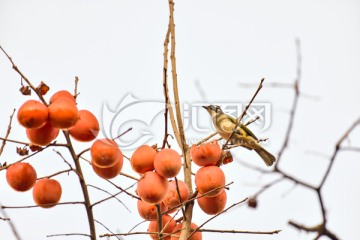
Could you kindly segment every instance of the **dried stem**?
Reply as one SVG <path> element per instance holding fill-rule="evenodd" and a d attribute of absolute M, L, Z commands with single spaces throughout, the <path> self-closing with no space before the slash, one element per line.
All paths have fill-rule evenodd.
<path fill-rule="evenodd" d="M 169 97 L 168 83 L 167 79 L 168 65 L 168 47 L 170 40 L 170 31 L 171 33 L 170 24 L 170 18 L 167 31 L 164 42 L 164 51 L 163 56 L 164 60 L 163 67 L 163 85 L 166 104 L 165 107 L 165 111 L 168 111 L 170 118 L 170 120 L 175 137 L 176 140 L 181 149 L 182 147 L 182 143 L 181 143 L 179 131 L 177 125 L 174 114 L 170 98 Z M 169 137 L 168 136 L 167 134 L 164 138 L 165 142 L 166 142 L 165 138 Z M 163 144 L 164 146 L 164 142 L 163 140 Z"/>
<path fill-rule="evenodd" d="M 46 101 L 43 97 L 39 92 L 38 90 L 28 79 L 19 69 L 15 64 L 14 62 L 8 53 L 3 49 L 1 45 L 0 46 L 1 51 L 6 55 L 6 56 L 11 63 L 12 65 L 12 67 L 21 77 L 37 95 L 42 102 L 47 106 L 48 105 Z"/>
<path fill-rule="evenodd" d="M 9 124 L 8 125 L 6 134 L 4 139 L 0 138 L 3 140 L 2 144 L 0 148 L 0 156 L 1 156 L 3 151 L 6 144 L 6 142 L 11 131 L 11 126 L 13 117 L 16 110 L 17 109 L 13 109 L 13 111 L 11 115 L 10 116 Z"/>
<path fill-rule="evenodd" d="M 78 91 L 78 84 L 79 80 L 78 76 L 75 76 L 75 80 L 74 95 L 75 100 L 79 94 Z"/>
<path fill-rule="evenodd" d="M 164 43 L 164 54 L 163 52 L 164 57 L 163 76 L 163 85 L 165 101 L 165 109 L 164 116 L 165 124 L 164 137 L 162 147 L 162 149 L 165 148 L 166 144 L 167 144 L 168 132 L 168 116 L 169 108 L 171 108 L 171 105 L 168 105 L 170 100 L 169 101 L 168 88 L 167 78 L 168 58 L 168 48 L 170 32 L 170 25 L 168 25 L 168 29 L 166 35 Z"/>
<path fill-rule="evenodd" d="M 184 159 L 184 163 L 183 167 L 184 173 L 184 180 L 188 187 L 191 195 L 193 193 L 191 177 L 191 164 L 190 153 L 189 148 L 186 142 L 180 107 L 180 103 L 178 89 L 177 72 L 175 50 L 175 32 L 174 9 L 174 4 L 173 0 L 168 0 L 169 8 L 169 13 L 170 17 L 169 20 L 169 24 L 171 40 L 171 50 L 170 54 L 172 73 L 172 77 L 174 97 L 175 109 L 177 122 L 177 126 L 178 134 L 174 128 L 175 137 L 180 139 L 180 146 L 182 150 L 182 154 Z M 186 218 L 183 222 L 183 229 L 180 235 L 180 240 L 186 240 L 189 233 L 190 225 L 192 217 L 193 207 L 194 202 L 189 202 L 185 207 L 185 216 Z M 165 59 L 167 57 L 164 55 Z"/>

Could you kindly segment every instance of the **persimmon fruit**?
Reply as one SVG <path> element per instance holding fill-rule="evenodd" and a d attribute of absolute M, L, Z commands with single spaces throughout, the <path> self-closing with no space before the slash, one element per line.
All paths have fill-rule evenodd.
<path fill-rule="evenodd" d="M 26 191 L 32 188 L 34 185 L 36 181 L 37 175 L 35 169 L 28 163 L 19 162 L 9 166 L 6 172 L 6 179 L 8 183 L 14 190 L 22 192 Z"/>
<path fill-rule="evenodd" d="M 207 166 L 199 169 L 195 175 L 195 184 L 197 189 L 200 194 L 204 194 L 210 191 L 212 191 L 205 196 L 209 196 L 207 197 L 215 196 L 220 193 L 224 189 L 220 187 L 223 187 L 225 184 L 225 176 L 223 172 L 219 167 L 215 166 Z"/>
<path fill-rule="evenodd" d="M 163 227 L 166 227 L 163 229 L 163 233 L 164 235 L 172 233 L 176 225 L 176 221 L 170 216 L 168 215 L 163 215 L 162 218 L 162 223 Z M 148 232 L 159 232 L 158 225 L 158 221 L 151 221 L 148 228 Z M 150 237 L 154 240 L 155 240 L 159 239 L 159 235 L 157 234 L 150 234 Z M 171 238 L 171 236 L 168 236 L 161 239 L 165 240 L 170 240 Z"/>
<path fill-rule="evenodd" d="M 26 129 L 26 133 L 28 138 L 33 144 L 41 146 L 45 146 L 49 144 L 58 136 L 59 130 L 60 129 L 53 127 L 48 121 L 43 127 L 34 129 Z"/>
<path fill-rule="evenodd" d="M 97 119 L 90 111 L 86 110 L 80 110 L 78 113 L 78 119 L 74 126 L 69 129 L 68 131 L 69 133 L 75 140 L 83 142 L 88 142 L 94 140 L 97 136 L 99 132 L 99 123 Z"/>
<path fill-rule="evenodd" d="M 49 116 L 49 122 L 55 127 L 62 129 L 67 129 L 75 125 L 79 117 L 78 111 L 77 107 L 75 103 L 69 99 L 64 97 L 62 97 L 57 99 L 48 106 Z"/>
<path fill-rule="evenodd" d="M 57 99 L 62 98 L 63 98 L 63 97 L 68 99 L 75 103 L 76 103 L 75 97 L 72 94 L 66 90 L 61 90 L 57 92 L 52 95 L 50 99 L 50 104 L 57 100 Z"/>
<path fill-rule="evenodd" d="M 175 150 L 171 149 L 161 149 L 156 155 L 154 161 L 154 167 L 157 173 L 164 177 L 169 178 L 175 177 L 179 172 L 181 168 L 182 165 L 180 156 Z"/>
<path fill-rule="evenodd" d="M 163 201 L 167 193 L 169 185 L 167 178 L 163 177 L 157 173 L 156 172 L 148 171 L 142 175 L 137 185 L 137 193 L 142 200 L 148 203 L 155 204 L 159 203 Z"/>
<path fill-rule="evenodd" d="M 143 219 L 153 221 L 157 220 L 157 210 L 156 205 L 147 203 L 147 202 L 140 200 L 138 200 L 137 203 L 137 209 L 139 214 Z M 164 203 L 160 203 L 160 206 L 161 212 L 165 212 L 167 209 L 167 208 Z"/>
<path fill-rule="evenodd" d="M 176 225 L 174 229 L 173 230 L 171 240 L 178 240 L 180 236 L 182 228 L 182 223 L 181 223 L 177 225 Z M 202 240 L 202 232 L 197 232 L 193 234 L 188 240 Z M 198 227 L 196 224 L 192 223 L 190 225 L 190 233 L 194 232 Z"/>
<path fill-rule="evenodd" d="M 206 196 L 198 198 L 197 201 L 199 206 L 206 214 L 213 215 L 217 214 L 224 210 L 226 204 L 227 198 L 227 194 L 225 190 L 223 190 L 217 195 L 212 197 L 208 197 Z"/>
<path fill-rule="evenodd" d="M 91 159 L 91 164 L 97 166 L 95 167 L 104 168 L 110 167 L 116 165 L 120 162 L 121 162 L 121 166 L 123 161 L 123 156 L 121 151 L 115 141 L 112 140 L 107 138 L 103 138 L 105 139 L 99 139 L 95 141 L 92 145 L 90 149 Z"/>
<path fill-rule="evenodd" d="M 180 198 L 182 203 L 183 202 L 189 199 L 190 195 L 190 192 L 185 182 L 181 181 L 182 180 L 177 180 L 178 184 L 179 192 L 181 197 L 179 197 L 176 186 L 176 181 L 174 180 L 169 182 L 169 187 L 165 198 L 163 201 L 163 202 L 168 209 L 174 208 L 175 206 L 180 204 Z M 173 211 L 174 211 L 177 209 L 175 208 Z"/>
<path fill-rule="evenodd" d="M 135 150 L 131 157 L 130 161 L 132 169 L 136 172 L 140 174 L 142 174 L 148 171 L 150 171 L 154 170 L 154 160 L 157 153 L 157 151 L 153 148 L 147 145 L 142 145 Z"/>
<path fill-rule="evenodd" d="M 221 149 L 217 141 L 213 141 L 208 143 L 204 143 L 198 146 L 197 145 L 193 145 L 190 150 L 191 157 L 194 163 L 199 166 L 215 166 L 218 162 L 220 160 L 221 154 Z"/>
<path fill-rule="evenodd" d="M 19 108 L 17 116 L 18 122 L 23 126 L 27 128 L 39 128 L 45 125 L 48 118 L 48 109 L 45 104 L 35 100 L 28 100 Z"/>
<path fill-rule="evenodd" d="M 45 179 L 41 179 L 36 182 L 33 188 L 33 198 L 36 204 L 41 207 L 46 208 L 50 208 L 55 206 L 60 200 L 62 193 L 62 189 L 60 184 L 57 180 L 53 179 L 49 179 L 47 178 Z"/>
<path fill-rule="evenodd" d="M 110 179 L 115 177 L 119 174 L 121 170 L 123 165 L 123 161 L 122 159 L 118 159 L 115 165 L 113 165 L 106 167 L 100 167 L 94 164 L 92 164 L 92 167 L 95 173 L 100 177 L 104 179 Z"/>

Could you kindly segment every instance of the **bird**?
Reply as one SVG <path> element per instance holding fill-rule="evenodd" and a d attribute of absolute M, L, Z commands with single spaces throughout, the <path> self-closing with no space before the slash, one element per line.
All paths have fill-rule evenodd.
<path fill-rule="evenodd" d="M 224 113 L 220 107 L 216 105 L 211 105 L 207 106 L 203 106 L 211 116 L 213 124 L 218 134 L 225 140 L 227 140 L 231 137 L 229 141 L 230 144 L 237 145 L 244 147 L 250 150 L 254 150 L 262 159 L 267 166 L 272 166 L 276 159 L 271 153 L 266 150 L 259 144 L 259 140 L 251 130 L 241 123 L 237 126 L 237 120 L 233 117 Z M 236 128 L 234 133 L 232 131 Z"/>

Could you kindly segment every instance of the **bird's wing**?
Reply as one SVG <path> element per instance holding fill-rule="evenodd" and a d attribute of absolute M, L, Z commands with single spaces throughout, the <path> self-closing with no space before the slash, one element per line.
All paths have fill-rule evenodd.
<path fill-rule="evenodd" d="M 258 140 L 254 133 L 248 128 L 243 124 L 241 124 L 240 127 L 241 128 L 246 132 L 246 134 L 252 137 L 256 140 Z"/>
<path fill-rule="evenodd" d="M 241 122 L 240 126 L 241 130 L 239 130 L 236 132 L 242 133 L 241 129 L 242 130 L 246 133 L 246 135 L 253 137 L 256 140 L 258 140 L 254 133 L 248 128 L 243 124 Z M 230 121 L 234 124 L 233 129 L 235 126 L 236 123 L 237 125 L 237 119 L 233 118 L 232 116 L 228 116 Z"/>

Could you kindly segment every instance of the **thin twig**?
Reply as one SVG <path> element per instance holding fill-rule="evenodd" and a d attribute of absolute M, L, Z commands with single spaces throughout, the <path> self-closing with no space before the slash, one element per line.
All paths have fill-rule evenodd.
<path fill-rule="evenodd" d="M 182 202 L 181 196 L 179 188 L 178 181 L 177 177 L 175 177 L 176 190 L 179 202 L 180 205 Z M 183 207 L 181 207 L 182 215 L 183 213 L 183 218 L 186 219 L 185 211 L 184 211 Z"/>
<path fill-rule="evenodd" d="M 90 237 L 91 239 L 91 235 L 83 233 L 65 233 L 63 234 L 53 234 L 45 236 L 47 237 L 57 237 L 72 236 L 83 236 Z"/>
<path fill-rule="evenodd" d="M 107 180 L 107 182 L 108 182 L 116 188 L 122 191 L 123 192 L 124 192 L 131 197 L 137 199 L 137 200 L 141 200 L 139 197 L 131 193 L 130 193 L 124 189 L 112 182 L 113 181 Z M 132 184 L 134 185 L 131 185 L 131 187 L 133 186 L 136 184 Z M 129 189 L 130 187 L 126 188 Z"/>
<path fill-rule="evenodd" d="M 193 201 L 199 198 L 205 197 L 213 192 L 214 192 L 218 190 L 224 188 L 226 188 L 235 182 L 231 182 L 223 186 L 215 188 L 201 195 L 198 195 L 198 192 L 196 191 L 193 193 L 189 199 L 181 203 L 180 203 L 169 209 L 162 213 L 165 214 L 169 213 L 173 210 L 188 204 L 191 203 L 195 202 Z"/>
<path fill-rule="evenodd" d="M 225 209 L 221 212 L 217 214 L 210 218 L 200 225 L 195 229 L 194 230 L 188 237 L 188 239 L 200 229 L 206 224 L 215 218 L 222 214 L 226 212 L 230 209 L 242 203 L 246 202 L 248 198 L 246 198 L 242 200 L 233 204 Z"/>
<path fill-rule="evenodd" d="M 223 144 L 222 149 L 224 150 L 229 142 L 231 138 L 232 138 L 236 131 L 239 126 L 240 126 L 242 118 L 247 114 L 247 111 L 256 97 L 259 92 L 263 86 L 263 83 L 265 79 L 263 77 L 260 82 L 256 91 L 250 101 L 246 106 L 244 110 L 241 115 L 237 118 L 237 123 L 234 128 L 228 139 L 225 140 L 227 141 Z"/>
<path fill-rule="evenodd" d="M 98 237 L 102 238 L 105 237 L 122 236 L 140 235 L 155 235 L 159 233 L 157 232 L 131 232 L 127 233 L 123 233 L 109 234 L 102 234 Z"/>
<path fill-rule="evenodd" d="M 202 232 L 220 233 L 224 233 L 241 234 L 253 234 L 264 235 L 268 235 L 277 234 L 281 232 L 282 230 L 264 231 L 250 231 L 232 230 L 225 230 L 207 229 L 200 229 L 197 231 Z"/>
<path fill-rule="evenodd" d="M 297 61 L 296 78 L 293 85 L 294 93 L 293 104 L 290 113 L 289 124 L 288 124 L 285 136 L 285 140 L 284 140 L 279 152 L 278 151 L 277 161 L 274 166 L 275 166 L 275 169 L 278 169 L 278 166 L 280 162 L 282 156 L 289 143 L 290 136 L 292 132 L 295 116 L 296 111 L 297 109 L 299 97 L 299 90 L 301 78 L 301 68 L 302 62 L 301 49 L 300 40 L 296 39 Z"/>
<path fill-rule="evenodd" d="M 330 160 L 330 163 L 325 173 L 319 186 L 320 189 L 324 184 L 328 176 L 333 165 L 335 159 L 340 148 L 341 148 L 341 144 L 347 139 L 349 135 L 354 129 L 354 128 L 360 124 L 360 118 L 358 119 L 357 119 L 343 135 L 338 141 L 336 145 L 332 156 Z"/>
<path fill-rule="evenodd" d="M 77 96 L 81 93 L 78 93 L 78 84 L 79 80 L 78 76 L 75 76 L 75 81 L 74 94 L 74 98 L 77 99 Z"/>
<path fill-rule="evenodd" d="M 0 156 L 1 156 L 3 151 L 6 144 L 6 140 L 7 140 L 9 135 L 11 131 L 12 120 L 15 112 L 16 110 L 17 109 L 13 109 L 13 111 L 11 115 L 10 116 L 9 124 L 8 125 L 6 134 L 4 139 L 1 140 L 3 140 L 2 144 L 0 148 Z"/>
<path fill-rule="evenodd" d="M 10 227 L 13 234 L 16 239 L 17 240 L 21 240 L 21 238 L 14 224 L 10 219 L 6 212 L 2 207 L 1 202 L 0 204 L 0 211 L 4 217 L 3 220 L 6 220 Z"/>
<path fill-rule="evenodd" d="M 211 134 L 203 139 L 197 143 L 195 144 L 198 146 L 207 141 L 216 135 L 217 135 L 217 132 L 215 132 Z"/>
<path fill-rule="evenodd" d="M 0 167 L 0 171 L 3 170 L 4 170 L 10 167 L 10 166 L 23 161 L 34 156 L 35 155 L 41 152 L 51 146 L 49 146 L 49 145 L 45 147 L 40 151 L 33 152 L 33 153 L 20 159 L 21 160 L 18 160 L 10 164 L 8 164 L 4 166 Z"/>
<path fill-rule="evenodd" d="M 261 116 L 255 116 L 257 117 L 253 119 L 244 124 L 246 126 L 247 126 L 258 120 L 260 117 Z"/>
<path fill-rule="evenodd" d="M 47 102 L 46 101 L 43 97 L 39 92 L 38 90 L 28 79 L 19 69 L 15 64 L 14 62 L 8 53 L 0 46 L 1 51 L 3 52 L 11 63 L 12 64 L 12 68 L 16 71 L 29 86 L 38 96 L 41 101 L 47 106 L 48 106 Z"/>
<path fill-rule="evenodd" d="M 19 206 L 7 206 L 1 205 L 3 206 L 0 206 L 1 209 L 18 209 L 33 208 L 37 208 L 41 206 L 37 205 L 33 205 Z M 80 204 L 84 205 L 86 203 L 79 201 L 76 201 L 72 202 L 62 202 L 54 204 L 42 204 L 42 206 L 50 206 L 67 205 L 75 205 Z"/>
<path fill-rule="evenodd" d="M 71 169 L 68 169 L 66 170 L 58 171 L 58 172 L 51 174 L 50 175 L 38 178 L 37 179 L 37 180 L 44 179 L 48 179 L 61 174 L 65 173 L 69 173 L 75 170 Z"/>
<path fill-rule="evenodd" d="M 162 147 L 162 149 L 165 148 L 166 142 L 167 144 L 168 132 L 168 112 L 170 107 L 171 109 L 171 105 L 168 105 L 169 101 L 168 88 L 167 78 L 168 58 L 168 47 L 170 32 L 170 26 L 169 24 L 165 39 L 164 44 L 164 54 L 163 52 L 164 57 L 163 76 L 163 84 L 165 103 L 165 110 L 164 114 L 165 124 L 164 137 Z"/>
<path fill-rule="evenodd" d="M 111 231 L 108 227 L 99 221 L 95 219 L 95 222 L 99 224 L 112 234 L 116 234 L 115 233 Z M 122 239 L 117 236 L 114 236 L 118 239 L 120 240 Z"/>
<path fill-rule="evenodd" d="M 88 183 L 88 187 L 91 187 L 98 190 L 106 193 L 111 196 L 126 208 L 129 212 L 130 213 L 131 213 L 130 209 L 118 198 L 109 192 L 99 187 L 89 184 Z"/>
<path fill-rule="evenodd" d="M 131 188 L 138 183 L 135 183 L 125 189 L 123 190 L 122 188 L 120 192 L 114 194 L 110 194 L 110 196 L 101 200 L 98 201 L 92 204 L 91 207 L 92 208 L 97 205 L 102 203 L 113 198 L 114 198 L 120 194 Z"/>

